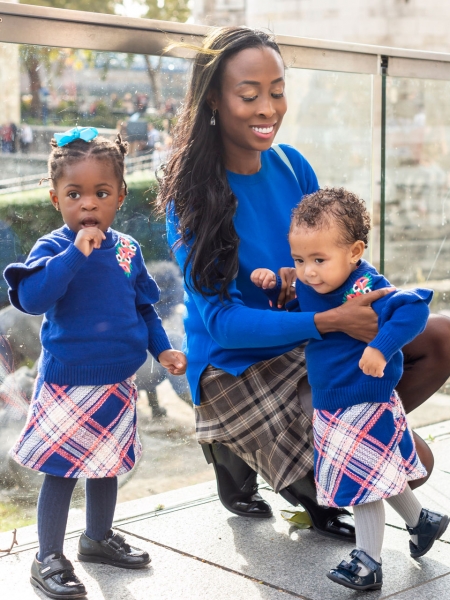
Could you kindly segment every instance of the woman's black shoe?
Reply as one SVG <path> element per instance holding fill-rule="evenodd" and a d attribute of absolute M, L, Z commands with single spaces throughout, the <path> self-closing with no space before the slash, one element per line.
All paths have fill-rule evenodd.
<path fill-rule="evenodd" d="M 407 526 L 407 529 L 410 535 L 417 535 L 418 539 L 417 545 L 410 541 L 410 555 L 414 558 L 420 557 L 427 553 L 431 548 L 436 540 L 440 538 L 446 530 L 449 523 L 449 516 L 433 512 L 426 509 L 422 509 L 418 524 L 413 528 Z"/>
<path fill-rule="evenodd" d="M 364 551 L 355 549 L 350 554 L 353 560 L 349 563 L 342 561 L 336 568 L 331 570 L 327 573 L 327 577 L 334 582 L 349 588 L 362 591 L 380 589 L 382 586 L 382 572 L 381 563 L 377 562 L 368 555 Z M 365 576 L 358 575 L 361 569 L 361 563 L 371 571 Z"/>
<path fill-rule="evenodd" d="M 125 542 L 125 538 L 110 529 L 104 540 L 100 541 L 92 540 L 83 533 L 80 537 L 78 547 L 78 559 L 83 562 L 100 563 L 106 564 L 117 567 L 129 569 L 137 569 L 147 566 L 151 561 L 149 554 L 145 551 L 132 547 Z"/>
<path fill-rule="evenodd" d="M 215 443 L 213 444 L 201 444 L 204 454 L 208 463 L 213 465 L 215 471 L 219 498 L 225 508 L 236 515 L 257 518 L 272 518 L 272 511 L 270 506 L 261 496 L 258 492 L 258 486 L 256 482 L 257 474 L 248 464 L 222 444 Z"/>
<path fill-rule="evenodd" d="M 30 581 L 32 585 L 41 591 L 50 598 L 60 599 L 84 598 L 87 594 L 85 587 L 76 576 L 71 562 L 65 558 L 63 554 L 55 553 L 50 555 L 40 562 L 35 558 L 32 565 Z"/>
<path fill-rule="evenodd" d="M 313 471 L 309 471 L 306 476 L 280 491 L 280 495 L 295 506 L 302 505 L 308 513 L 310 517 L 315 531 L 323 536 L 335 538 L 355 543 L 355 527 L 353 518 L 347 510 L 340 508 L 328 507 L 324 507 L 317 504 L 316 495 L 316 490 Z"/>

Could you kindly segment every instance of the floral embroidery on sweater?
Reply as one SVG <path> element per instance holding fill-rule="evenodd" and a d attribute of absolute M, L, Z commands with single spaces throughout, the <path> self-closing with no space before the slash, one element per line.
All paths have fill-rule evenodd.
<path fill-rule="evenodd" d="M 344 294 L 343 303 L 352 298 L 366 294 L 372 291 L 372 277 L 368 272 L 361 277 L 356 280 L 351 289 Z"/>
<path fill-rule="evenodd" d="M 132 268 L 132 259 L 136 254 L 137 246 L 134 244 L 127 238 L 121 235 L 116 245 L 116 255 L 118 262 L 120 266 L 124 271 L 127 277 L 131 276 Z"/>

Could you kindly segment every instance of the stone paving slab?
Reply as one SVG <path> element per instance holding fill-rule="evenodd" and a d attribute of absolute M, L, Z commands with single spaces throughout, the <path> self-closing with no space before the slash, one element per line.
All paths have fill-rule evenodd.
<path fill-rule="evenodd" d="M 347 593 L 341 587 L 329 582 L 325 575 L 326 571 L 348 557 L 353 545 L 323 537 L 310 530 L 299 530 L 290 526 L 280 517 L 280 511 L 289 506 L 284 500 L 269 491 L 263 491 L 263 495 L 271 504 L 274 510 L 275 518 L 260 520 L 244 519 L 230 515 L 217 501 L 164 515 L 121 525 L 120 530 L 160 543 L 267 582 L 292 593 L 313 600 L 339 600 Z M 382 593 L 375 593 L 374 597 L 385 598 L 408 587 L 422 584 L 436 577 L 450 572 L 450 545 L 438 541 L 427 556 L 415 562 L 408 555 L 408 537 L 407 532 L 387 525 L 383 550 L 384 572 L 384 585 Z M 351 593 L 352 598 L 368 596 Z"/>
<path fill-rule="evenodd" d="M 103 565 L 96 565 L 78 562 L 76 556 L 77 539 L 67 540 L 65 551 L 74 564 L 76 572 L 88 590 L 87 600 L 200 600 L 227 600 L 233 599 L 260 600 L 286 600 L 289 596 L 268 586 L 216 567 L 201 562 L 147 542 L 129 537 L 129 541 L 148 551 L 152 557 L 152 563 L 149 568 L 131 571 Z M 47 598 L 44 594 L 31 586 L 28 579 L 30 566 L 35 552 L 30 550 L 9 556 L 0 560 L 0 597 L 4 600 L 38 600 Z"/>

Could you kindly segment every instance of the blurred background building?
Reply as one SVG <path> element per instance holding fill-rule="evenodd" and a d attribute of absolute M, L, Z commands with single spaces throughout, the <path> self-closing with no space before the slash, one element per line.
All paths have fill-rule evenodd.
<path fill-rule="evenodd" d="M 450 18 L 450 2 L 445 0 L 252 0 L 193 0 L 193 20 L 197 23 L 213 25 L 244 25 L 268 28 L 277 34 L 408 48 L 446 52 L 450 52 L 450 39 L 448 33 L 448 25 Z"/>

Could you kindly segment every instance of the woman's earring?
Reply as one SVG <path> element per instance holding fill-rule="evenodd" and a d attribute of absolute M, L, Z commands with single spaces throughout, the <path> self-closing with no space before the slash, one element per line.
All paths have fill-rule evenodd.
<path fill-rule="evenodd" d="M 211 126 L 215 126 L 216 124 L 215 113 L 216 115 L 217 109 L 213 109 L 211 118 L 210 123 Z"/>

